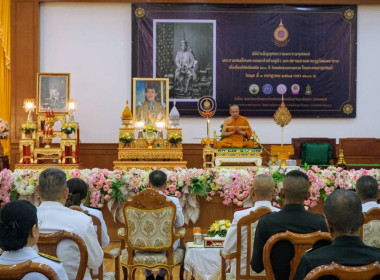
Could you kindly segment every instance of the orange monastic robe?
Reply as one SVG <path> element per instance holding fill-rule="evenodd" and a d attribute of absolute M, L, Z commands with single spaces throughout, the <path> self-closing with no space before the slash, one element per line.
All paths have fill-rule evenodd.
<path fill-rule="evenodd" d="M 239 115 L 237 119 L 233 119 L 227 126 L 247 126 L 247 128 L 241 129 L 247 134 L 246 136 L 236 133 L 218 142 L 216 146 L 216 149 L 227 148 L 250 148 L 254 147 L 254 142 L 247 139 L 250 139 L 252 135 L 252 130 L 246 117 L 241 116 Z M 232 130 L 233 129 L 227 128 L 227 132 Z"/>

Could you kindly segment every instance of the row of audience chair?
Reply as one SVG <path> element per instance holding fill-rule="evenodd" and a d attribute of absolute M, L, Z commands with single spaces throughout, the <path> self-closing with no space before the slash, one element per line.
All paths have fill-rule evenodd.
<path fill-rule="evenodd" d="M 126 254 L 120 260 L 120 248 L 105 254 L 105 258 L 115 259 L 115 279 L 120 280 L 120 263 L 123 268 L 125 279 L 134 279 L 134 272 L 136 268 L 154 268 L 163 267 L 168 270 L 168 279 L 173 279 L 172 268 L 180 264 L 180 279 L 183 279 L 183 251 L 173 252 L 173 243 L 184 236 L 183 230 L 176 234 L 172 230 L 175 217 L 175 205 L 153 190 L 149 189 L 134 196 L 132 201 L 126 202 L 123 208 L 126 222 L 125 229 L 119 231 L 119 236 L 122 240 L 122 248 L 127 248 Z M 252 253 L 254 236 L 257 223 L 261 216 L 270 212 L 270 208 L 262 207 L 239 220 L 237 231 L 237 249 L 235 253 L 227 254 L 221 249 L 222 280 L 231 279 L 229 274 L 225 273 L 226 269 L 226 260 L 236 259 L 236 279 L 265 279 L 270 280 L 274 279 L 270 261 L 270 253 L 274 244 L 281 240 L 287 240 L 292 243 L 295 249 L 295 255 L 291 262 L 291 271 L 290 278 L 292 280 L 302 254 L 309 249 L 319 240 L 333 241 L 329 233 L 319 232 L 308 234 L 299 234 L 288 232 L 278 233 L 269 239 L 264 248 L 263 259 L 266 275 L 256 274 L 250 269 L 250 257 Z M 380 267 L 379 263 L 358 267 L 348 267 L 334 263 L 316 268 L 309 273 L 306 279 L 311 280 L 318 279 L 324 275 L 335 275 L 339 279 L 369 279 L 380 274 Z M 39 251 L 56 257 L 56 246 L 62 239 L 71 239 L 78 245 L 81 255 L 81 260 L 76 280 L 83 279 L 85 273 L 88 255 L 85 243 L 80 237 L 72 233 L 61 231 L 50 234 L 40 234 L 38 243 Z M 49 279 L 58 279 L 54 271 L 46 265 L 34 263 L 29 261 L 16 265 L 0 266 L 0 279 L 21 279 L 24 274 L 31 272 L 39 272 L 43 274 Z M 380 242 L 366 235 L 366 231 L 379 233 L 380 224 L 380 209 L 373 209 L 364 214 L 364 225 L 361 230 L 361 236 L 368 245 L 380 247 Z M 240 268 L 241 262 L 242 228 L 247 228 L 246 273 L 241 273 Z M 152 226 L 151 221 L 159 217 L 164 219 L 154 226 L 159 228 L 151 228 L 150 234 L 136 238 L 135 233 L 145 231 L 148 222 Z M 103 279 L 104 274 L 102 265 L 98 270 L 97 274 L 92 270 L 91 274 L 94 279 Z M 101 239 L 100 220 L 92 216 L 94 225 L 98 227 L 97 233 L 99 242 Z M 162 233 L 159 243 L 153 236 L 164 229 L 168 232 Z M 140 217 L 139 221 L 129 218 L 133 216 Z M 159 251 L 165 251 L 161 255 Z"/>
<path fill-rule="evenodd" d="M 308 234 L 299 234 L 288 231 L 276 234 L 271 237 L 264 246 L 263 259 L 265 274 L 258 274 L 250 269 L 250 259 L 253 249 L 253 242 L 257 223 L 261 216 L 271 212 L 269 208 L 261 207 L 238 221 L 237 228 L 237 251 L 233 253 L 228 254 L 221 249 L 220 253 L 222 266 L 221 271 L 221 280 L 260 279 L 275 280 L 271 264 L 270 253 L 274 245 L 278 242 L 283 240 L 287 240 L 293 245 L 295 253 L 291 263 L 291 271 L 289 279 L 293 279 L 295 273 L 302 254 L 313 247 L 316 242 L 324 240 L 332 242 L 332 239 L 329 233 L 319 231 Z M 340 279 L 371 279 L 376 275 L 380 276 L 380 266 L 377 262 L 366 266 L 354 267 L 345 266 L 335 263 L 321 266 L 312 270 L 308 275 L 306 279 L 311 280 L 315 280 L 327 275 L 332 275 Z M 380 208 L 375 208 L 364 214 L 364 223 L 360 230 L 360 234 L 366 244 L 375 247 L 380 248 L 380 237 L 377 236 L 380 231 Z M 242 228 L 247 228 L 246 265 L 247 268 L 245 273 L 240 272 L 241 258 L 243 252 L 241 251 L 242 233 Z M 226 261 L 236 259 L 236 278 L 227 272 Z"/>

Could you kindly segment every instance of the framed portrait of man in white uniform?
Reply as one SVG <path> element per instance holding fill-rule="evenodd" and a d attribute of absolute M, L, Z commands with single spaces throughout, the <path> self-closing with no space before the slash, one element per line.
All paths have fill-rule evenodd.
<path fill-rule="evenodd" d="M 70 96 L 69 92 L 70 80 L 70 73 L 37 73 L 37 112 L 40 113 L 46 112 L 49 109 L 53 110 L 57 114 L 66 114 L 66 106 Z"/>

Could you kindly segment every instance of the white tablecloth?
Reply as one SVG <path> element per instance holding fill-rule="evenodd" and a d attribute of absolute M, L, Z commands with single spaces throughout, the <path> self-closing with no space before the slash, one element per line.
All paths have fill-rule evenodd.
<path fill-rule="evenodd" d="M 184 263 L 184 267 L 186 271 L 186 279 L 188 278 L 187 276 L 188 272 L 192 276 L 197 280 L 217 280 L 220 278 L 221 262 L 220 252 L 220 248 L 188 248 L 189 244 L 193 244 L 193 242 L 188 242 L 186 245 L 186 251 Z"/>

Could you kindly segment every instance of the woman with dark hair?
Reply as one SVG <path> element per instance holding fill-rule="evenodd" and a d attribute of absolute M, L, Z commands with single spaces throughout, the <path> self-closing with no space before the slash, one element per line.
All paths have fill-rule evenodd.
<path fill-rule="evenodd" d="M 38 254 L 32 247 L 37 243 L 39 236 L 39 228 L 37 216 L 37 210 L 35 206 L 26 200 L 19 200 L 15 201 L 12 201 L 6 204 L 1 211 L 0 232 L 0 248 L 5 251 L 0 257 L 0 265 L 8 265 L 21 263 L 30 260 L 33 262 L 46 264 L 54 270 L 60 279 L 64 280 L 68 279 L 62 263 L 60 259 L 44 254 Z M 48 279 L 44 276 L 37 273 L 31 273 L 26 275 L 23 279 L 33 280 L 34 279 Z"/>
<path fill-rule="evenodd" d="M 83 204 L 86 200 L 88 191 L 87 183 L 81 179 L 77 178 L 72 178 L 67 181 L 67 186 L 69 189 L 69 195 L 66 202 L 66 207 L 76 206 L 80 206 L 84 211 L 87 211 L 87 213 L 96 217 L 100 220 L 101 224 L 102 234 L 102 240 L 101 244 L 103 248 L 107 247 L 110 241 L 107 231 L 107 227 L 105 222 L 101 211 L 97 208 L 93 208 L 84 206 Z"/>

